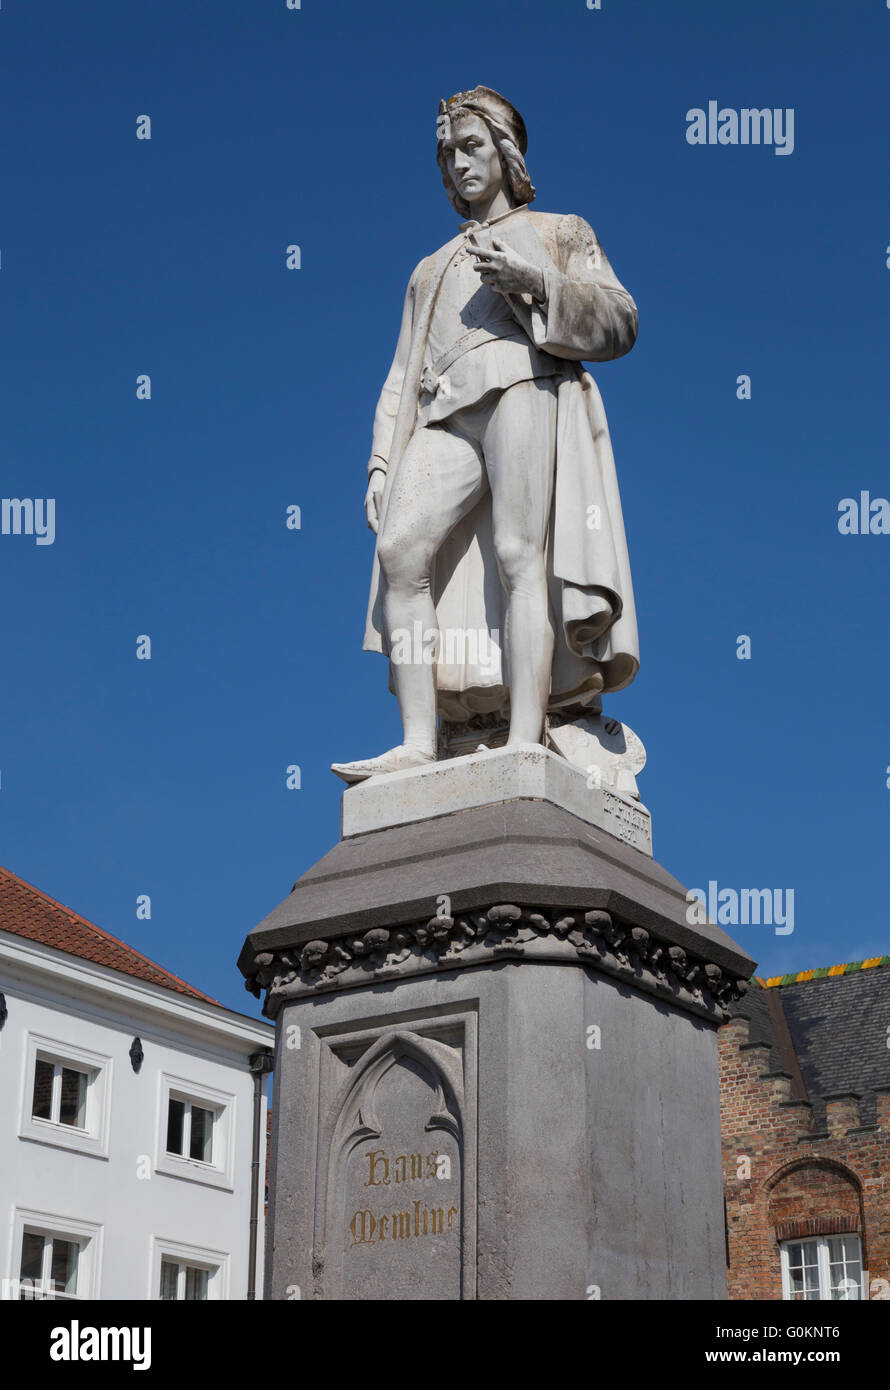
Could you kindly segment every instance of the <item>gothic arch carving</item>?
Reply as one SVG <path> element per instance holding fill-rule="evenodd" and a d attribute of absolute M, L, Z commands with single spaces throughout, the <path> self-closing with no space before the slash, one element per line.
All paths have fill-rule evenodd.
<path fill-rule="evenodd" d="M 342 1281 L 342 1252 L 332 1234 L 341 1203 L 348 1161 L 357 1147 L 369 1139 L 379 1139 L 383 1132 L 377 1104 L 378 1090 L 391 1070 L 406 1060 L 413 1062 L 433 1091 L 433 1102 L 424 1126 L 426 1132 L 443 1131 L 453 1138 L 459 1155 L 463 1213 L 471 1212 L 475 1204 L 467 1201 L 466 1183 L 463 1058 L 460 1050 L 439 1041 L 408 1030 L 393 1029 L 380 1036 L 350 1068 L 327 1111 L 319 1135 L 314 1246 L 314 1271 L 316 1278 L 332 1289 Z M 474 1242 L 474 1234 L 462 1227 L 462 1240 Z"/>

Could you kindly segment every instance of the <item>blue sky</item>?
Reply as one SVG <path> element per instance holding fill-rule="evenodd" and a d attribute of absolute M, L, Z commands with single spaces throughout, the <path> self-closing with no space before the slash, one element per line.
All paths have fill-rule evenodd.
<path fill-rule="evenodd" d="M 404 288 L 413 265 L 456 230 L 434 159 L 437 100 L 481 82 L 503 91 L 525 114 L 537 208 L 587 217 L 640 310 L 640 338 L 629 357 L 597 368 L 619 469 L 641 632 L 642 669 L 633 687 L 605 703 L 641 735 L 650 754 L 640 790 L 653 815 L 657 858 L 687 885 L 794 889 L 795 932 L 741 926 L 733 933 L 769 974 L 890 953 L 886 894 L 890 755 L 889 536 L 840 536 L 837 503 L 864 490 L 887 498 L 888 119 L 890 12 L 881 1 L 751 0 L 742 7 L 705 0 L 603 0 L 600 12 L 577 0 L 453 0 L 446 5 L 268 0 L 7 3 L 0 12 L 3 192 L 0 226 L 2 497 L 54 497 L 55 543 L 0 534 L 4 661 L 0 693 L 0 862 L 231 1006 L 253 1012 L 234 963 L 244 936 L 337 839 L 340 786 L 327 764 L 380 751 L 399 738 L 383 660 L 360 651 L 372 543 L 361 513 L 373 407 L 393 350 Z M 685 113 L 712 100 L 726 107 L 794 108 L 795 149 L 689 145 Z M 300 244 L 302 269 L 285 269 L 285 247 Z M 136 660 L 138 635 L 152 637 L 152 661 Z M 139 374 L 151 374 L 152 400 L 136 400 Z M 301 766 L 301 791 L 286 790 L 287 765 Z M 302 530 L 285 528 L 287 505 L 301 507 Z M 151 921 L 137 920 L 137 895 L 151 895 Z M 152 140 L 135 139 L 141 114 L 152 116 Z M 740 373 L 751 375 L 751 401 L 735 397 Z M 738 635 L 751 636 L 751 660 L 736 659 Z"/>

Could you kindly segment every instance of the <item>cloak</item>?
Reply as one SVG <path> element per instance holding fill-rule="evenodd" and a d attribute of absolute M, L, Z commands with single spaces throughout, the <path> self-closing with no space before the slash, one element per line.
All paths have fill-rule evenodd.
<path fill-rule="evenodd" d="M 526 295 L 505 296 L 517 321 L 535 346 L 564 361 L 564 370 L 557 379 L 556 464 L 547 558 L 550 599 L 556 637 L 548 709 L 590 704 L 601 691 L 617 691 L 631 683 L 639 667 L 638 637 L 629 561 L 614 459 L 602 399 L 593 378 L 579 366 L 581 361 L 606 361 L 622 356 L 634 345 L 639 321 L 633 300 L 615 276 L 591 227 L 582 218 L 522 210 L 492 224 L 493 234 L 543 271 L 546 294 L 543 304 Z M 480 634 L 479 641 L 445 648 L 436 666 L 438 710 L 445 719 L 458 722 L 509 707 L 509 675 L 501 647 L 506 605 L 493 545 L 490 493 L 486 493 L 446 539 L 434 563 L 433 594 L 439 631 Z M 382 534 L 393 480 L 402 454 L 415 428 L 428 331 L 436 296 L 447 266 L 466 242 L 460 235 L 418 265 L 408 286 L 397 350 L 375 413 L 371 466 L 387 468 L 377 534 Z M 387 653 L 382 606 L 383 578 L 375 549 L 364 649 Z"/>

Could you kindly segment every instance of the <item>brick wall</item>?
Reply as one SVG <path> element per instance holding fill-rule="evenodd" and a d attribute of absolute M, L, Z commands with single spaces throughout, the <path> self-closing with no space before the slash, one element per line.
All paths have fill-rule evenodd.
<path fill-rule="evenodd" d="M 890 1298 L 890 1090 L 877 1093 L 877 1126 L 861 1128 L 859 1100 L 849 1094 L 826 1099 L 828 1134 L 815 1133 L 811 1103 L 792 1097 L 793 1081 L 789 1073 L 769 1071 L 771 1051 L 767 1043 L 750 1043 L 748 1019 L 734 1017 L 719 1033 L 724 1189 L 726 1200 L 729 1256 L 728 1287 L 730 1299 L 782 1299 L 782 1286 L 778 1240 L 857 1231 L 862 1241 L 864 1266 L 868 1271 L 872 1297 Z"/>

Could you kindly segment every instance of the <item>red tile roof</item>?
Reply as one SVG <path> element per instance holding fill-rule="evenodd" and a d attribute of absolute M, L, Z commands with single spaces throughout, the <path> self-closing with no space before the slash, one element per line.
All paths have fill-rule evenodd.
<path fill-rule="evenodd" d="M 0 866 L 0 929 L 142 980 L 209 1003 L 218 1003 L 129 946 Z"/>

